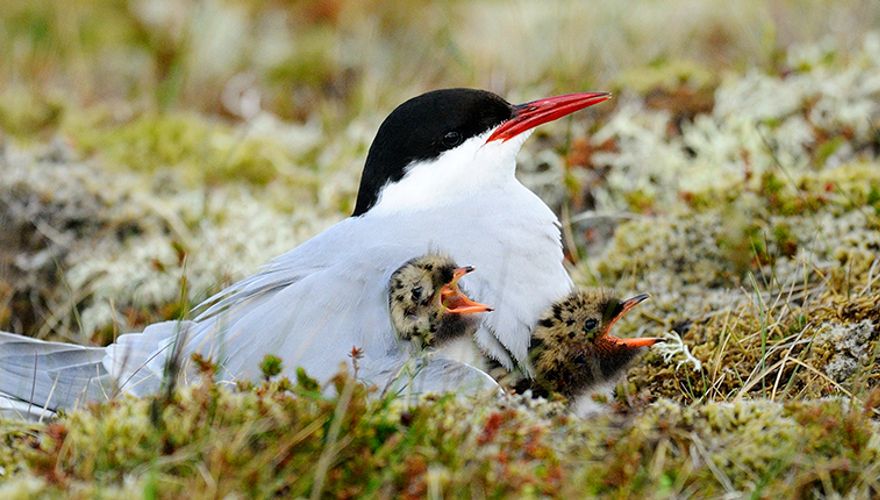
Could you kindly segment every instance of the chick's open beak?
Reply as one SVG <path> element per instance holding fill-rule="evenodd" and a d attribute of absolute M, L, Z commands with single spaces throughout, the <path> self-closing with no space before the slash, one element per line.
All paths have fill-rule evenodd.
<path fill-rule="evenodd" d="M 610 334 L 611 327 L 625 314 L 639 304 L 649 298 L 649 294 L 640 294 L 625 300 L 620 305 L 620 311 L 608 323 L 605 330 L 605 337 L 621 345 L 632 348 L 650 347 L 663 339 L 646 337 L 638 338 L 622 338 L 616 337 Z"/>
<path fill-rule="evenodd" d="M 545 98 L 514 106 L 513 116 L 498 127 L 487 140 L 487 143 L 498 140 L 503 142 L 540 125 L 560 118 L 582 109 L 605 101 L 611 98 L 611 94 L 606 92 L 590 92 L 569 94 Z"/>
<path fill-rule="evenodd" d="M 455 269 L 453 273 L 453 279 L 442 287 L 440 291 L 440 297 L 441 305 L 446 312 L 457 314 L 470 314 L 486 312 L 491 312 L 493 309 L 487 305 L 476 302 L 467 297 L 459 288 L 458 281 L 465 275 L 473 271 L 474 267 L 468 266 Z"/>

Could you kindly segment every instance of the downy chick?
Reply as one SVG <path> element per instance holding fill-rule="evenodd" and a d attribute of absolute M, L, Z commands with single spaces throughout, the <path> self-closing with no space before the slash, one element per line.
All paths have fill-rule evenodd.
<path fill-rule="evenodd" d="M 584 393 L 590 388 L 615 379 L 643 349 L 659 342 L 659 338 L 620 338 L 610 334 L 611 326 L 634 307 L 649 297 L 646 293 L 624 300 L 618 300 L 610 290 L 596 288 L 579 290 L 556 302 L 542 314 L 533 333 L 529 351 L 529 358 L 534 371 L 534 379 L 524 378 L 514 385 L 519 392 L 530 388 L 538 395 L 557 393 L 572 399 Z"/>
<path fill-rule="evenodd" d="M 410 341 L 418 348 L 436 347 L 454 339 L 473 335 L 479 327 L 480 317 L 475 314 L 493 311 L 489 306 L 470 300 L 459 287 L 458 281 L 467 274 L 473 271 L 473 267 L 458 267 L 450 257 L 436 254 L 427 254 L 409 261 L 392 273 L 389 285 L 389 307 L 393 326 L 401 339 Z"/>

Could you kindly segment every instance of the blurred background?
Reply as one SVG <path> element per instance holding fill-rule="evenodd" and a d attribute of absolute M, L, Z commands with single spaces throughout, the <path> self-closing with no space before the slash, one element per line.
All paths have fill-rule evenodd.
<path fill-rule="evenodd" d="M 801 231 L 799 222 L 771 220 L 785 205 L 791 172 L 815 172 L 876 157 L 878 88 L 880 5 L 875 0 L 829 2 L 806 0 L 744 1 L 669 0 L 649 2 L 333 0 L 296 1 L 4 0 L 0 9 L 0 224 L 0 329 L 81 342 L 107 343 L 118 334 L 156 320 L 179 317 L 194 304 L 350 213 L 366 148 L 383 117 L 405 99 L 434 88 L 464 86 L 489 89 L 514 102 L 581 90 L 611 90 L 616 100 L 541 129 L 522 152 L 519 176 L 564 217 L 567 253 L 578 282 L 619 284 L 621 288 L 645 288 L 645 265 L 607 258 L 643 252 L 646 244 L 612 238 L 618 226 L 699 209 L 698 217 L 720 192 L 733 197 L 704 223 L 722 219 L 724 231 L 692 234 L 688 243 L 666 238 L 680 253 L 659 247 L 661 258 L 645 254 L 670 272 L 699 269 L 699 277 L 686 281 L 646 281 L 653 289 L 670 291 L 666 305 L 672 310 L 689 285 L 727 290 L 782 257 L 796 276 L 803 263 L 794 257 L 814 238 L 818 222 Z M 795 184 L 795 204 L 811 206 L 811 194 Z M 699 312 L 719 302 L 691 299 Z M 667 327 L 685 320 L 683 313 L 666 320 Z M 695 247 L 713 241 L 701 255 Z M 867 189 L 864 203 L 876 203 Z"/>
<path fill-rule="evenodd" d="M 572 0 L 447 2 L 350 0 L 278 1 L 41 1 L 16 2 L 3 1 L 0 40 L 4 108 L 0 120 L 7 134 L 27 134 L 64 120 L 52 105 L 91 107 L 101 104 L 112 108 L 118 118 L 148 111 L 194 111 L 231 122 L 246 121 L 262 109 L 284 120 L 299 122 L 345 123 L 369 110 L 380 116 L 403 99 L 432 88 L 458 85 L 486 88 L 516 100 L 586 88 L 644 91 L 658 83 L 655 73 L 665 72 L 667 85 L 690 79 L 694 86 L 711 85 L 722 73 L 755 67 L 770 70 L 784 70 L 789 46 L 823 41 L 845 51 L 861 45 L 864 32 L 879 25 L 880 8 L 873 0 L 830 2 L 804 0 L 744 1 L 733 8 L 723 1 L 607 2 L 592 4 Z M 44 104 L 27 118 L 15 114 L 12 94 Z"/>

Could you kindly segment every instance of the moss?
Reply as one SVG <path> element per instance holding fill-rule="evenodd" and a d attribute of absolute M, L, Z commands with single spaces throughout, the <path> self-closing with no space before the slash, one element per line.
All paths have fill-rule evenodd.
<path fill-rule="evenodd" d="M 472 425 L 463 425 L 464 416 L 473 412 L 448 397 L 405 409 L 388 401 L 367 402 L 364 390 L 350 379 L 341 378 L 336 381 L 337 391 L 350 396 L 328 399 L 301 385 L 286 393 L 273 383 L 236 393 L 208 385 L 186 389 L 163 405 L 158 426 L 150 422 L 150 400 L 126 400 L 95 407 L 86 412 L 75 413 L 46 428 L 40 448 L 29 453 L 34 472 L 51 477 L 60 488 L 88 482 L 97 486 L 120 486 L 135 476 L 155 475 L 158 489 L 165 495 L 181 494 L 190 485 L 204 485 L 203 469 L 215 483 L 219 494 L 237 493 L 260 496 L 275 494 L 306 495 L 321 482 L 326 496 L 353 496 L 392 490 L 407 494 L 425 493 L 427 487 L 455 488 L 465 484 L 497 493 L 530 490 L 551 493 L 560 485 L 549 476 L 558 474 L 559 465 L 551 448 L 545 442 L 546 430 L 528 424 L 529 417 L 518 410 L 499 408 L 478 413 Z M 474 468 L 472 460 L 459 454 L 464 446 L 481 457 Z M 333 438 L 333 420 L 341 417 L 342 434 Z M 330 462 L 318 457 L 333 449 Z M 504 455 L 505 462 L 489 460 Z"/>
<path fill-rule="evenodd" d="M 266 355 L 260 364 L 260 370 L 265 380 L 268 380 L 280 374 L 282 370 L 282 360 L 276 356 L 270 355 Z"/>
<path fill-rule="evenodd" d="M 192 115 L 173 113 L 161 115 L 144 115 L 124 124 L 70 125 L 66 129 L 77 149 L 86 155 L 97 154 L 109 164 L 141 172 L 153 173 L 170 168 L 193 184 L 215 184 L 237 180 L 263 185 L 272 180 L 293 161 L 292 153 L 271 140 L 247 136 L 247 130 L 237 130 L 218 122 L 210 122 Z"/>
<path fill-rule="evenodd" d="M 799 307 L 791 303 L 778 304 L 774 307 L 756 303 L 747 303 L 724 314 L 691 324 L 682 339 L 703 368 L 696 373 L 669 362 L 658 353 L 651 353 L 629 371 L 625 382 L 618 390 L 619 397 L 635 396 L 640 404 L 663 397 L 686 403 L 709 399 L 725 401 L 746 395 L 755 397 L 810 398 L 838 395 L 843 391 L 861 397 L 878 383 L 880 375 L 875 362 L 879 353 L 877 321 L 880 317 L 880 294 L 850 296 L 828 295 L 812 297 L 809 306 Z"/>
<path fill-rule="evenodd" d="M 558 404 L 519 398 L 479 400 L 450 397 L 428 397 L 415 403 L 367 398 L 368 392 L 342 375 L 334 382 L 338 396 L 326 397 L 304 387 L 265 382 L 253 388 L 232 390 L 205 382 L 178 391 L 169 399 L 143 400 L 121 399 L 67 415 L 54 423 L 34 425 L 35 445 L 23 448 L 22 469 L 12 473 L 3 488 L 49 496 L 71 491 L 86 497 L 101 492 L 151 491 L 161 496 L 175 496 L 187 491 L 209 491 L 218 495 L 306 495 L 319 488 L 324 496 L 424 496 L 433 491 L 456 497 L 479 496 L 661 495 L 676 496 L 692 490 L 709 496 L 735 492 L 774 494 L 785 492 L 860 494 L 871 488 L 871 464 L 878 459 L 877 425 L 870 417 L 872 407 L 852 405 L 840 400 L 784 404 L 765 400 L 683 406 L 664 399 L 636 414 L 603 414 L 584 421 L 567 415 Z M 159 403 L 158 421 L 149 416 Z"/>
<path fill-rule="evenodd" d="M 645 274 L 660 272 L 672 276 L 681 284 L 700 284 L 708 286 L 716 286 L 730 281 L 736 269 L 735 263 L 726 257 L 726 253 L 734 244 L 723 233 L 728 230 L 738 234 L 735 221 L 723 222 L 718 212 L 690 216 L 657 218 L 650 217 L 625 223 L 618 227 L 611 242 L 603 256 L 596 265 L 605 282 L 617 282 L 629 280 L 641 281 Z"/>
<path fill-rule="evenodd" d="M 592 269 L 584 274 L 598 276 L 599 283 L 616 283 L 619 288 L 652 294 L 654 298 L 645 312 L 667 316 L 662 322 L 667 328 L 702 316 L 710 309 L 724 309 L 741 305 L 749 296 L 731 290 L 741 286 L 751 289 L 760 281 L 760 288 L 789 287 L 823 283 L 845 294 L 868 284 L 880 244 L 880 220 L 868 202 L 875 184 L 880 183 L 880 170 L 873 164 L 856 163 L 827 171 L 800 174 L 784 181 L 773 175 L 764 176 L 755 188 L 745 182 L 724 192 L 710 190 L 695 193 L 687 207 L 622 223 L 616 229 L 612 239 L 597 258 L 587 263 Z"/>
<path fill-rule="evenodd" d="M 0 482 L 27 469 L 24 459 L 28 452 L 38 441 L 43 426 L 18 422 L 0 422 Z"/>
<path fill-rule="evenodd" d="M 684 407 L 666 402 L 658 403 L 637 420 L 620 439 L 612 442 L 605 462 L 588 469 L 585 476 L 603 478 L 595 493 L 660 494 L 674 496 L 691 488 L 706 496 L 747 492 L 767 496 L 794 491 L 815 492 L 866 491 L 871 487 L 865 482 L 869 462 L 877 457 L 877 450 L 867 446 L 867 438 L 875 425 L 863 412 L 847 412 L 845 403 L 837 402 L 787 406 L 767 401 L 715 403 L 697 407 Z M 828 468 L 831 485 L 815 482 L 815 468 Z M 856 441 L 845 436 L 851 429 L 860 434 Z M 848 464 L 844 467 L 833 467 L 841 458 Z M 607 463 L 627 466 L 606 468 Z M 811 414 L 813 418 L 803 418 L 804 413 Z"/>
<path fill-rule="evenodd" d="M 262 263 L 322 229 L 339 217 L 334 201 L 351 188 L 348 172 L 327 174 L 338 181 L 321 188 L 321 202 L 306 204 L 291 201 L 318 196 L 312 184 L 315 174 L 305 171 L 308 183 L 284 179 L 260 189 L 246 183 L 234 182 L 218 186 L 190 186 L 172 170 L 151 174 L 110 167 L 98 160 L 78 161 L 72 148 L 60 140 L 47 145 L 22 147 L 10 143 L 0 164 L 0 224 L 10 230 L 0 233 L 0 262 L 7 273 L 0 277 L 0 329 L 77 341 L 105 343 L 123 331 L 131 331 L 153 321 L 180 317 L 192 305 L 233 280 L 253 271 Z M 184 277 L 187 284 L 185 296 L 181 301 L 181 287 Z M 50 233 L 33 230 L 35 223 Z"/>
<path fill-rule="evenodd" d="M 616 87 L 641 94 L 646 94 L 658 90 L 675 91 L 684 86 L 695 89 L 712 89 L 718 84 L 717 75 L 711 70 L 691 60 L 668 60 L 661 58 L 654 61 L 649 65 L 624 72 L 617 79 Z"/>
<path fill-rule="evenodd" d="M 63 101 L 60 97 L 41 94 L 15 86 L 0 93 L 0 131 L 13 136 L 25 138 L 34 136 L 52 130 L 58 126 L 63 118 L 65 109 Z"/>
<path fill-rule="evenodd" d="M 48 498 L 61 498 L 61 492 L 56 490 L 52 491 L 46 481 L 39 477 L 27 475 L 14 478 L 14 479 L 0 483 L 0 494 L 5 498 L 19 500 L 23 500 L 40 496 L 44 496 Z"/>
<path fill-rule="evenodd" d="M 793 233 L 791 226 L 785 222 L 782 222 L 773 227 L 773 236 L 774 242 L 777 246 L 782 256 L 790 258 L 797 253 L 798 243 L 798 239 Z"/>

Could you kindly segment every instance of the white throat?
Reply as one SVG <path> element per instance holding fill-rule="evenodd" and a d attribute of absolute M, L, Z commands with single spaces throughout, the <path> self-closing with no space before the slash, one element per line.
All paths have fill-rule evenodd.
<path fill-rule="evenodd" d="M 443 207 L 462 199 L 469 199 L 491 190 L 503 189 L 518 183 L 515 178 L 515 156 L 531 132 L 524 133 L 508 141 L 485 142 L 493 130 L 489 130 L 483 134 L 470 138 L 455 148 L 444 152 L 433 160 L 413 162 L 409 167 L 403 178 L 384 187 L 379 195 L 378 202 L 368 213 L 382 215 Z"/>

